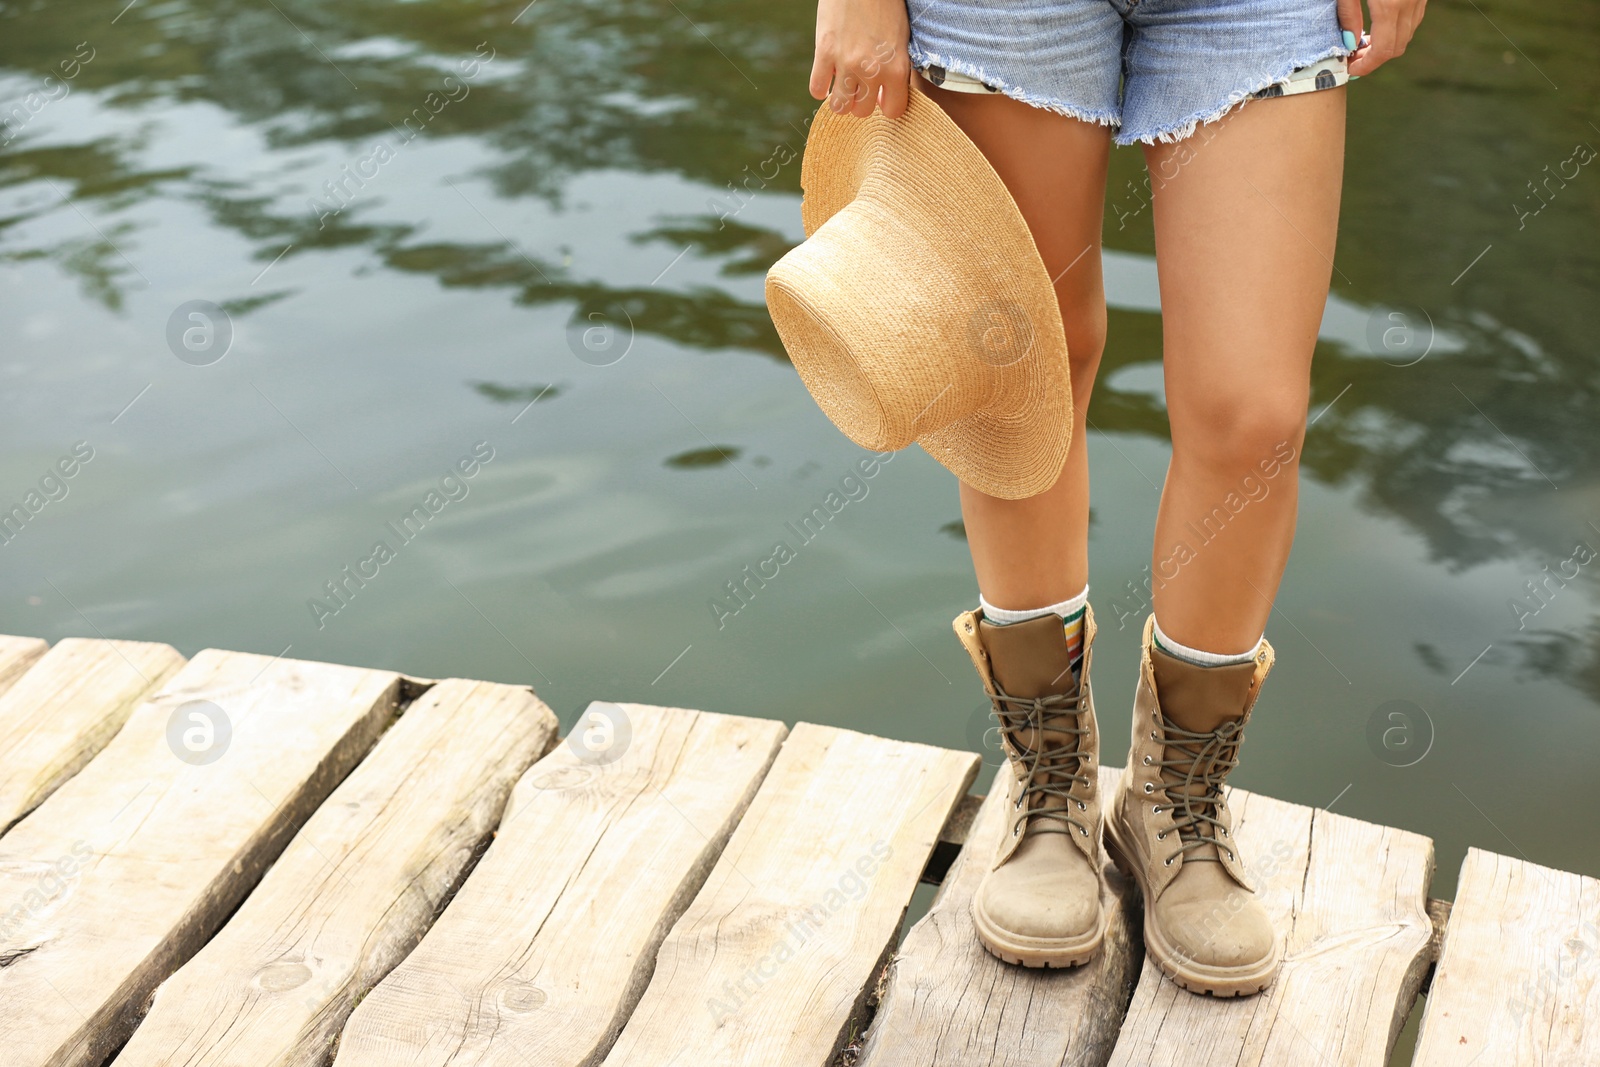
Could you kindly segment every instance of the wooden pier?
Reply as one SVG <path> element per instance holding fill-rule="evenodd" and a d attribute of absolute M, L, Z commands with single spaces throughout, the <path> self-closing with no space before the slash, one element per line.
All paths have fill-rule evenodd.
<path fill-rule="evenodd" d="M 1264 995 L 1226 1001 L 1186 994 L 1142 957 L 1136 891 L 1108 865 L 1113 924 L 1102 955 L 1073 971 L 1029 971 L 1001 964 L 978 946 L 966 909 L 1005 823 L 1002 788 L 971 798 L 978 756 L 816 725 L 631 704 L 594 703 L 564 741 L 554 715 L 529 688 L 208 650 L 187 661 L 167 645 L 125 641 L 0 639 L 0 1059 L 4 1067 L 673 1067 L 1307 1065 L 1379 1067 L 1422 990 L 1427 990 L 1417 1067 L 1600 1065 L 1600 882 L 1475 849 L 1466 857 L 1454 906 L 1427 899 L 1434 847 L 1417 834 L 1233 790 L 1237 829 L 1287 949 L 1282 976 Z M 941 886 L 930 911 L 901 939 L 902 919 L 919 881 Z"/>

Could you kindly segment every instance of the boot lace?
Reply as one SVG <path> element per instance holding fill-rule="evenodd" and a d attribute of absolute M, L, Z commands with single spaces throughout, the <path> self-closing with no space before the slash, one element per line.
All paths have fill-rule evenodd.
<path fill-rule="evenodd" d="M 1091 731 L 1078 723 L 1086 698 L 1081 687 L 1076 695 L 1054 694 L 1031 698 L 1014 697 L 996 688 L 992 700 L 999 727 L 1021 775 L 1020 811 L 1013 821 L 1012 832 L 1071 833 L 1075 826 L 1084 836 L 1094 831 L 1073 815 L 1073 809 L 1084 811 L 1083 803 L 1070 796 L 1077 783 L 1090 784 L 1081 740 Z M 1057 797 L 1062 801 L 1061 807 L 1033 810 L 1035 798 Z M 1062 741 L 1044 741 L 1045 731 L 1066 735 Z M 1023 742 L 1029 734 L 1037 741 L 1032 747 Z"/>
<path fill-rule="evenodd" d="M 1177 726 L 1162 716 L 1165 753 L 1178 752 L 1177 757 L 1153 761 L 1160 768 L 1172 809 L 1174 825 L 1182 843 L 1178 855 L 1185 855 L 1185 862 L 1204 861 L 1220 862 L 1220 855 L 1188 855 L 1209 845 L 1232 856 L 1232 843 L 1218 839 L 1227 835 L 1227 827 L 1216 817 L 1226 776 L 1238 763 L 1237 753 L 1243 736 L 1238 721 L 1225 722 L 1212 731 L 1196 732 Z"/>

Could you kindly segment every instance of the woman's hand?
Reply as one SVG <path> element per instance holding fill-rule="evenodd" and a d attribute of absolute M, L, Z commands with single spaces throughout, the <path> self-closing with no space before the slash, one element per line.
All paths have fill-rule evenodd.
<path fill-rule="evenodd" d="M 1349 59 L 1348 70 L 1350 75 L 1361 76 L 1372 72 L 1389 60 L 1403 54 L 1425 11 L 1426 0 L 1366 0 L 1372 21 L 1369 41 L 1363 41 L 1361 0 L 1338 0 L 1337 7 L 1340 27 L 1354 34 L 1359 46 Z"/>
<path fill-rule="evenodd" d="M 826 98 L 832 111 L 867 118 L 880 102 L 885 118 L 899 118 L 906 109 L 909 89 L 910 65 L 907 49 L 909 30 L 905 0 L 819 0 L 814 64 L 810 79 L 810 95 L 819 100 Z"/>

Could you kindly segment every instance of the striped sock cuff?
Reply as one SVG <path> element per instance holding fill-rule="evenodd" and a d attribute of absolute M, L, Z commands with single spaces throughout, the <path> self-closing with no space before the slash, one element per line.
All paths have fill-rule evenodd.
<path fill-rule="evenodd" d="M 1064 633 L 1070 663 L 1074 673 L 1078 673 L 1083 656 L 1084 612 L 1081 608 L 1069 618 L 1063 619 Z"/>
<path fill-rule="evenodd" d="M 1213 653 L 1192 648 L 1175 641 L 1164 633 L 1157 619 L 1153 627 L 1153 635 L 1157 645 L 1171 656 L 1197 666 L 1208 667 L 1233 665 L 1252 661 L 1260 649 L 1264 639 L 1264 635 L 1248 650 L 1240 653 L 1230 654 Z"/>
<path fill-rule="evenodd" d="M 1008 609 L 995 606 L 989 602 L 980 594 L 980 607 L 985 620 L 1002 625 L 1026 621 L 1050 614 L 1056 614 L 1067 620 L 1075 617 L 1082 618 L 1090 587 L 1086 584 L 1083 590 L 1073 598 L 1048 606 L 1029 609 Z"/>

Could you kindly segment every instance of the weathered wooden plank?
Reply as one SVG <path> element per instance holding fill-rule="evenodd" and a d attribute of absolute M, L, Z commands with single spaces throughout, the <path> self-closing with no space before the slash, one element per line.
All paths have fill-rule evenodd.
<path fill-rule="evenodd" d="M 336 1067 L 473 1065 L 477 1067 L 558 1067 L 596 1062 L 613 1041 L 649 977 L 658 944 L 703 881 L 778 750 L 786 730 L 780 722 L 629 704 L 595 704 L 569 738 L 519 781 L 493 844 L 423 942 L 355 1011 L 340 1043 Z M 611 729 L 607 748 L 585 746 L 591 728 Z"/>
<path fill-rule="evenodd" d="M 0 752 L 6 753 L 0 767 L 0 833 L 23 816 L 86 764 L 120 729 L 140 699 L 180 669 L 186 661 L 173 647 L 158 643 L 67 638 L 50 649 L 0 697 Z"/>
<path fill-rule="evenodd" d="M 1516 1067 L 1600 1064 L 1600 881 L 1477 849 L 1468 849 L 1413 1058 L 1414 1067 Z"/>
<path fill-rule="evenodd" d="M 228 915 L 314 808 L 370 748 L 391 716 L 400 678 L 388 672 L 206 650 L 133 712 L 126 724 L 97 757 L 0 839 L 0 901 L 14 902 L 0 934 L 0 1042 L 6 1067 L 97 1066 L 127 1037 L 153 988 L 193 953 Z"/>
<path fill-rule="evenodd" d="M 706 883 L 662 945 L 651 982 L 605 1062 L 610 1067 L 669 1067 L 674 1064 L 765 1067 L 824 1067 L 862 1014 L 866 990 L 900 923 L 913 890 L 944 823 L 976 772 L 977 756 L 803 723 L 794 729 Z"/>
<path fill-rule="evenodd" d="M 1021 968 L 1004 963 L 985 950 L 975 935 L 969 906 L 1011 821 L 1006 801 L 1011 769 L 1007 763 L 1001 769 L 931 910 L 914 926 L 895 955 L 885 995 L 873 1019 L 858 1067 L 974 1067 L 985 1064 L 1012 1067 L 1103 1067 L 1112 1051 L 1143 953 L 1140 940 L 1137 889 L 1106 860 L 1103 906 L 1114 910 L 1101 955 L 1081 967 L 1065 970 Z M 1100 768 L 1101 795 L 1110 796 L 1121 770 Z"/>
<path fill-rule="evenodd" d="M 40 638 L 5 635 L 0 635 L 0 694 L 10 688 L 49 648 L 48 642 Z"/>
<path fill-rule="evenodd" d="M 555 740 L 558 725 L 552 712 L 526 688 L 447 679 L 420 697 L 306 823 L 250 896 L 216 936 L 157 990 L 150 1012 L 114 1063 L 118 1067 L 321 1067 L 353 1006 L 416 945 L 468 864 L 498 822 L 514 782 Z"/>
<path fill-rule="evenodd" d="M 1425 904 L 1433 866 L 1432 841 L 1425 837 L 1233 789 L 1230 802 L 1236 821 L 1235 834 L 1257 880 L 1257 890 L 1286 944 L 1285 964 L 1270 989 L 1253 997 L 1219 999 L 1189 993 L 1163 977 L 1158 965 L 1147 957 L 1110 1063 L 1121 1067 L 1182 1063 L 1186 1067 L 1279 1065 L 1333 1067 L 1378 1067 L 1385 1064 L 1426 970 L 1432 926 Z"/>

